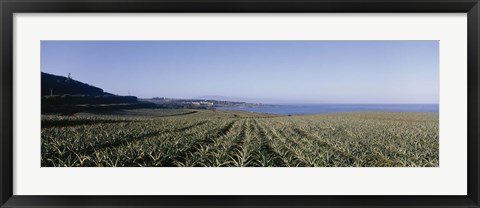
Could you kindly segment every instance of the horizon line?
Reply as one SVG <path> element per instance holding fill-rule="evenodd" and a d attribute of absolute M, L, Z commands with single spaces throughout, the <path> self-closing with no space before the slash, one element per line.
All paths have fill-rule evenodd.
<path fill-rule="evenodd" d="M 238 102 L 254 104 L 265 104 L 286 105 L 306 105 L 327 104 L 344 104 L 351 105 L 360 104 L 381 105 L 386 105 L 384 104 L 393 105 L 438 105 L 441 103 L 408 103 L 386 102 L 302 102 L 283 102 L 285 103 L 280 102 L 274 103 L 276 102 L 253 102 L 235 101 L 231 100 L 215 99 L 211 99 L 189 98 L 184 98 L 162 97 L 157 97 L 160 98 L 168 99 L 189 100 L 208 100 L 219 101 L 234 102 Z M 144 100 L 154 99 L 156 97 L 153 97 L 149 98 L 138 98 Z M 250 98 L 246 98 L 244 99 L 248 99 Z"/>

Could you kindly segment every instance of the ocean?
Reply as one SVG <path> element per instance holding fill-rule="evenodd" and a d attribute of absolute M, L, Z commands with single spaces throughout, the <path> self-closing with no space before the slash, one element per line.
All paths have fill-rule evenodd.
<path fill-rule="evenodd" d="M 439 112 L 439 104 L 301 104 L 299 105 L 273 105 L 269 106 L 249 107 L 219 107 L 216 109 L 223 110 L 238 110 L 251 112 L 264 113 L 279 114 L 283 115 L 308 114 L 320 114 L 342 112 Z"/>

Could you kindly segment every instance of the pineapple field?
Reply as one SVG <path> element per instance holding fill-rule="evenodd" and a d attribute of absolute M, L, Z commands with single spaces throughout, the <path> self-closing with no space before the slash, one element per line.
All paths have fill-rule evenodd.
<path fill-rule="evenodd" d="M 280 115 L 224 110 L 184 109 L 133 109 L 105 112 L 79 113 L 71 116 L 49 115 L 41 115 L 41 167 L 439 167 L 439 113 L 356 112 L 284 116 Z"/>

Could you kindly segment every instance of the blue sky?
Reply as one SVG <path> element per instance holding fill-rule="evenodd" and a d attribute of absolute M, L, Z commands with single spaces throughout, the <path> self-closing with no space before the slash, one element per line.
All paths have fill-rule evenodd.
<path fill-rule="evenodd" d="M 159 97 L 182 98 L 193 98 L 201 96 L 223 96 L 249 98 L 259 102 L 304 103 L 439 103 L 439 41 L 433 41 L 41 41 L 41 71 L 52 74 L 66 76 L 71 73 L 72 78 L 101 88 L 108 92 L 120 95 L 134 95 L 142 98 Z"/>

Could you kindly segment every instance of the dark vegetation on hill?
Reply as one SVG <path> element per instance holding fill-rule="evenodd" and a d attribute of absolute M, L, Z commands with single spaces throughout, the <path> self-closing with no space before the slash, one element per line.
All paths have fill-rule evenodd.
<path fill-rule="evenodd" d="M 118 96 L 105 92 L 100 88 L 72 79 L 70 76 L 66 77 L 54 75 L 41 72 L 41 91 L 42 113 L 58 113 L 68 115 L 82 111 L 93 110 L 105 110 L 131 108 L 136 108 L 140 106 L 151 106 L 151 104 L 139 103 L 137 97 L 133 96 Z"/>
<path fill-rule="evenodd" d="M 42 103 L 46 103 L 54 105 L 67 104 L 110 104 L 131 103 L 137 103 L 137 97 L 133 96 L 127 96 L 105 95 L 101 96 L 79 95 L 71 95 L 68 94 L 64 95 L 60 95 L 46 96 L 42 97 Z"/>
<path fill-rule="evenodd" d="M 58 76 L 42 72 L 41 75 L 41 92 L 42 96 L 61 95 L 69 94 L 70 95 L 84 95 L 97 96 L 110 95 L 112 94 L 106 93 L 100 88 L 83 83 L 75 80 L 69 77 Z"/>

